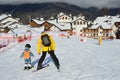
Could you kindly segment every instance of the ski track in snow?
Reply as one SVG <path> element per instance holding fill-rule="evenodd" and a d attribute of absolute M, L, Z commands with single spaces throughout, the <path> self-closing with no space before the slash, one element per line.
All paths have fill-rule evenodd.
<path fill-rule="evenodd" d="M 103 41 L 103 45 L 98 45 L 98 41 L 93 39 L 90 39 L 86 42 L 80 42 L 80 38 L 78 37 L 64 38 L 54 37 L 55 39 L 56 44 L 57 48 L 55 52 L 55 53 L 58 58 L 60 62 L 61 67 L 61 71 L 59 72 L 57 72 L 57 70 L 49 54 L 48 53 L 44 62 L 45 63 L 49 64 L 50 66 L 43 69 L 39 71 L 32 73 L 32 70 L 35 70 L 37 65 L 37 62 L 40 56 L 37 53 L 37 48 L 36 50 L 37 42 L 38 38 L 34 38 L 30 41 L 27 41 L 13 46 L 9 49 L 3 53 L 0 54 L 0 65 L 1 63 L 0 70 L 0 76 L 1 80 L 43 80 L 118 80 L 120 77 L 118 76 L 119 72 L 116 71 L 120 70 L 120 54 L 116 54 L 120 52 L 120 50 L 118 50 L 120 47 L 119 45 L 114 42 L 116 41 Z M 24 60 L 20 58 L 19 57 L 24 49 L 24 45 L 27 43 L 30 43 L 32 47 L 31 50 L 35 56 L 36 57 L 32 58 L 32 63 L 34 64 L 34 68 L 28 71 L 25 71 L 23 70 L 24 66 Z M 110 50 L 113 49 L 117 51 L 115 52 L 111 52 L 114 50 Z M 120 42 L 118 41 L 116 42 L 120 44 Z M 111 44 L 114 43 L 115 45 Z"/>

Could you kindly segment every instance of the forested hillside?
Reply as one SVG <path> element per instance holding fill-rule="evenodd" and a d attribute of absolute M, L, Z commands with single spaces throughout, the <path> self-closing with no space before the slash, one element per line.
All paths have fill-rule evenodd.
<path fill-rule="evenodd" d="M 86 19 L 89 20 L 94 20 L 97 16 L 108 15 L 115 15 L 120 13 L 120 8 L 116 8 L 112 9 L 105 8 L 99 9 L 94 7 L 86 8 L 81 8 L 75 5 L 65 3 L 59 2 L 52 2 L 50 3 L 42 3 L 36 4 L 38 3 L 34 4 L 29 4 L 13 5 L 0 5 L 0 14 L 5 13 L 11 13 L 13 17 L 17 17 L 20 18 L 20 21 L 25 24 L 27 24 L 31 17 L 32 18 L 41 17 L 45 19 L 47 19 L 51 17 L 56 17 L 56 15 L 60 12 L 69 13 L 67 14 L 77 15 L 81 13 L 86 16 Z"/>

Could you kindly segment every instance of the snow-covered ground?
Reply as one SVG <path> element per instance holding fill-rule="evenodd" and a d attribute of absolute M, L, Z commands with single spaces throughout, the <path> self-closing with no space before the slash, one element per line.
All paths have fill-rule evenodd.
<path fill-rule="evenodd" d="M 0 51 L 0 80 L 119 80 L 120 78 L 120 40 L 104 40 L 102 45 L 98 45 L 98 40 L 92 39 L 88 39 L 87 42 L 81 42 L 79 37 L 71 36 L 73 37 L 67 38 L 61 38 L 57 36 L 54 36 L 57 48 L 55 52 L 55 53 L 58 58 L 60 62 L 61 67 L 60 65 L 61 70 L 62 71 L 58 72 L 49 54 L 47 54 L 46 58 L 43 64 L 49 64 L 50 66 L 43 69 L 37 72 L 33 72 L 35 73 L 31 72 L 36 69 L 37 63 L 39 59 L 40 55 L 37 54 L 37 42 L 39 37 L 35 37 L 30 41 L 26 41 L 21 43 L 15 44 L 13 43 Z M 35 57 L 32 58 L 32 63 L 35 67 L 32 69 L 28 71 L 24 71 L 24 62 L 23 58 L 19 58 L 23 50 L 26 43 L 30 43 L 32 47 L 31 50 L 35 56 Z"/>

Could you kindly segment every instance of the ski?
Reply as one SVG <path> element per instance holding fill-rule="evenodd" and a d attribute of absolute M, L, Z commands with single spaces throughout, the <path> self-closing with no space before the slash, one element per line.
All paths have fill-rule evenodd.
<path fill-rule="evenodd" d="M 32 71 L 33 72 L 39 71 L 40 70 L 45 68 L 49 66 L 49 65 L 50 64 L 46 65 L 40 69 L 38 70 L 37 69 Z"/>
<path fill-rule="evenodd" d="M 33 66 L 27 69 L 28 70 L 29 70 L 35 67 Z"/>
<path fill-rule="evenodd" d="M 29 68 L 24 68 L 24 70 L 29 70 L 35 67 L 33 66 Z"/>

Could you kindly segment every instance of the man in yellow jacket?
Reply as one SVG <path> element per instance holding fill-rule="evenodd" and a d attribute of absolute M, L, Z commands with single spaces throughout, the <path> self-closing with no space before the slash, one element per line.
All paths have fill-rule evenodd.
<path fill-rule="evenodd" d="M 37 49 L 38 51 L 39 56 L 42 51 L 42 55 L 39 60 L 37 68 L 38 70 L 42 68 L 43 68 L 42 64 L 46 56 L 47 51 L 48 52 L 52 58 L 54 62 L 56 67 L 58 68 L 56 69 L 60 69 L 60 66 L 59 61 L 54 53 L 54 52 L 56 48 L 55 43 L 52 37 L 53 36 L 51 36 L 44 32 L 42 32 L 39 40 L 38 41 Z M 48 35 L 50 41 L 50 45 L 49 46 L 45 46 L 43 43 L 42 36 L 45 36 L 43 35 Z"/>

